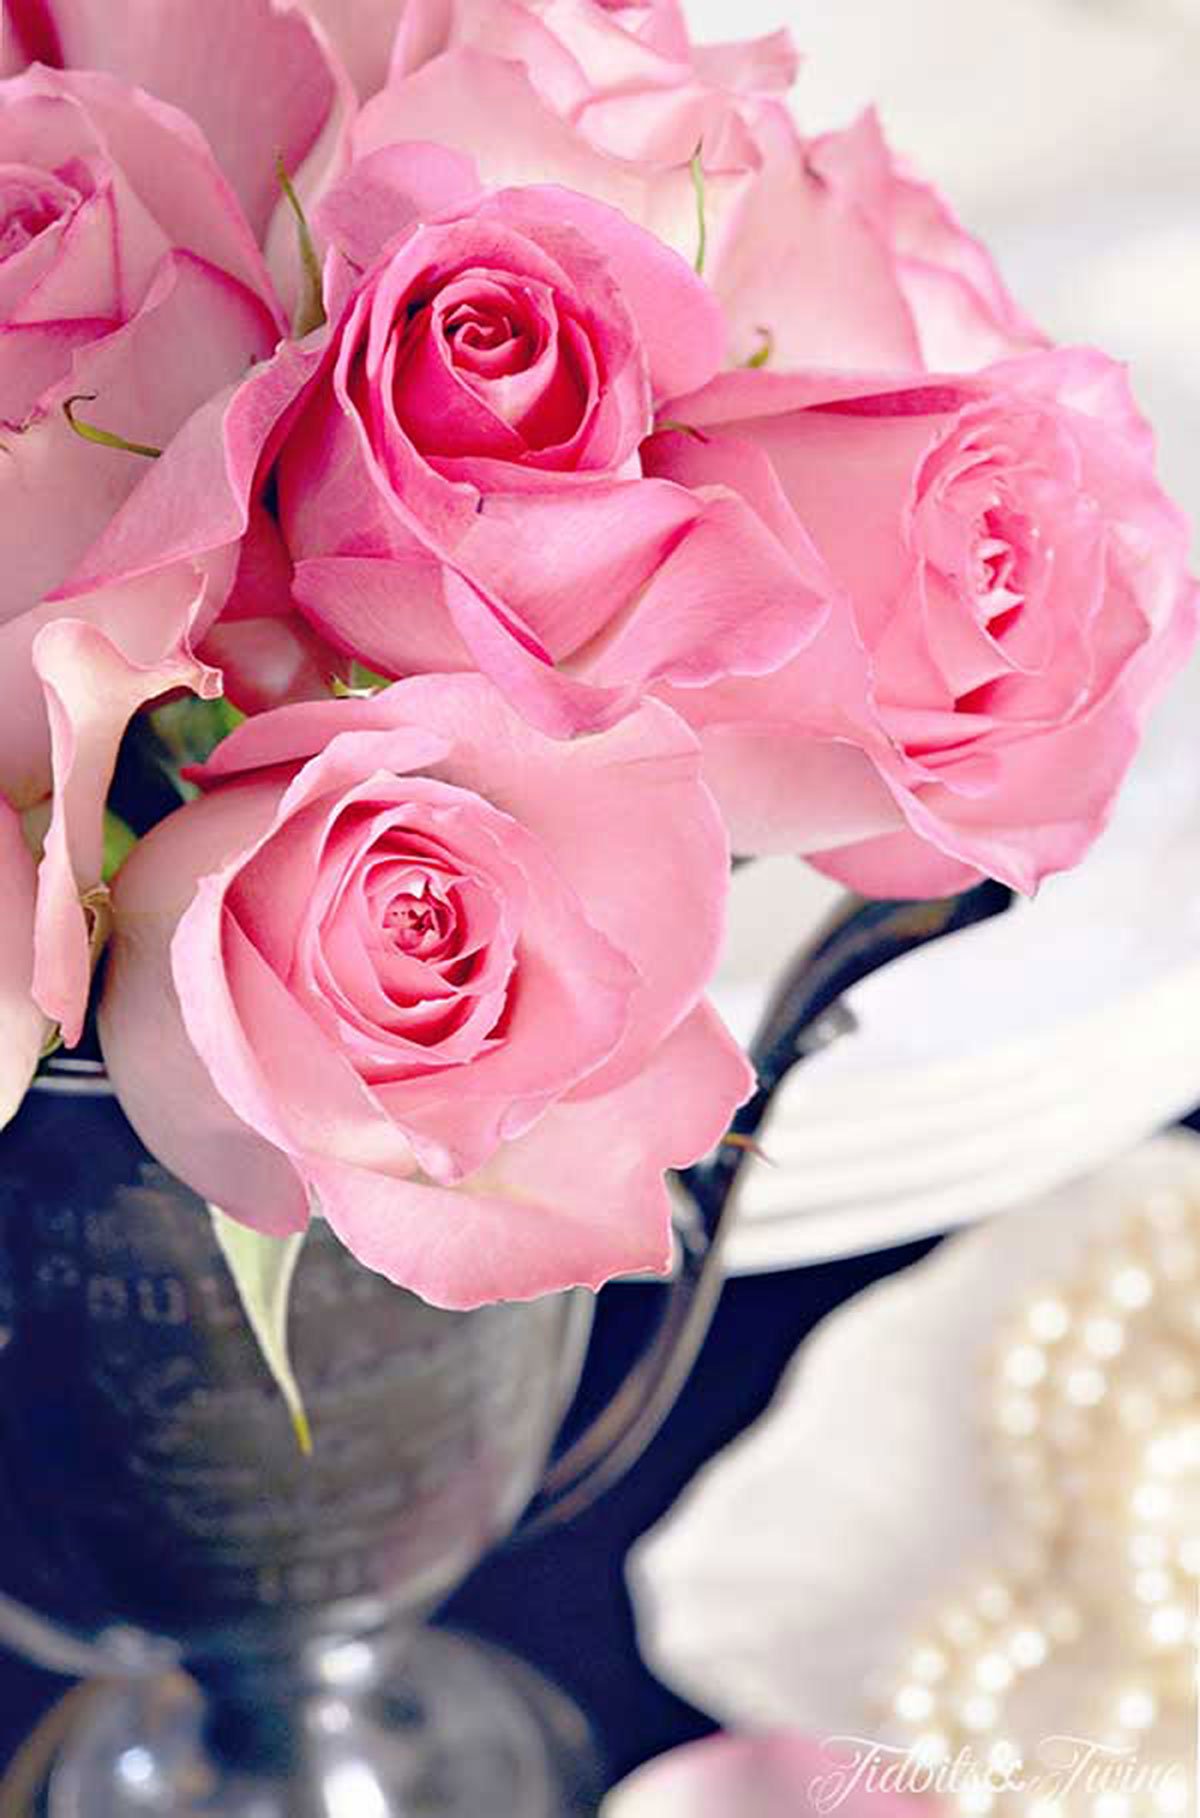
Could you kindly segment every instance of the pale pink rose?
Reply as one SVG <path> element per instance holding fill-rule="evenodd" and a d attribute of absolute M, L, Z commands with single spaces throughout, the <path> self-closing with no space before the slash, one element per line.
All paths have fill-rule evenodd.
<path fill-rule="evenodd" d="M 689 488 L 643 477 L 639 452 L 658 400 L 708 379 L 718 367 L 722 332 L 718 307 L 683 261 L 611 208 L 551 187 L 482 194 L 466 161 L 431 147 L 395 147 L 365 160 L 323 203 L 316 222 L 331 244 L 326 273 L 333 326 L 253 375 L 207 429 L 180 439 L 95 554 L 100 573 L 128 575 L 239 539 L 256 524 L 279 581 L 319 638 L 387 677 L 477 669 L 489 675 L 532 722 L 563 737 L 611 723 L 659 680 L 692 687 L 726 674 L 759 674 L 786 660 L 814 634 L 826 609 L 819 561 L 802 572 L 732 487 Z"/>
<path fill-rule="evenodd" d="M 198 125 L 239 198 L 253 232 L 262 240 L 281 203 L 275 165 L 281 156 L 289 172 L 297 173 L 318 146 L 338 105 L 338 73 L 298 0 L 3 0 L 12 66 L 24 59 L 57 69 L 106 72 L 180 109 Z"/>
<path fill-rule="evenodd" d="M 388 90 L 367 104 L 353 131 L 359 156 L 401 139 L 429 139 L 471 155 L 488 185 L 555 180 L 617 206 L 692 262 L 702 254 L 695 165 L 703 169 L 703 274 L 725 310 L 729 364 L 767 357 L 773 366 L 915 367 L 1023 351 L 1041 338 L 1011 302 L 983 249 L 963 232 L 939 198 L 894 167 L 873 123 L 816 142 L 803 139 L 778 91 L 789 87 L 797 62 L 785 32 L 760 41 L 703 48 L 691 46 L 674 8 L 608 8 L 589 0 L 503 0 L 418 0 L 405 13 Z"/>
<path fill-rule="evenodd" d="M 843 598 L 805 654 L 769 677 L 671 696 L 705 739 L 708 778 L 722 801 L 739 850 L 803 850 L 826 872 L 871 895 L 935 896 L 990 874 L 1024 891 L 1079 860 L 1102 828 L 1150 707 L 1195 640 L 1198 590 L 1187 575 L 1188 526 L 1155 481 L 1152 435 L 1132 402 L 1123 370 L 1095 351 L 1062 350 L 1002 363 L 971 377 L 727 375 L 672 413 L 694 427 L 658 437 L 646 452 L 648 466 L 683 483 L 738 485 L 781 539 L 812 538 Z"/>
<path fill-rule="evenodd" d="M 828 1818 L 835 1812 L 851 1818 L 927 1818 L 939 1808 L 925 1798 L 879 1788 L 876 1776 L 863 1771 L 861 1759 L 837 1747 L 785 1731 L 752 1736 L 719 1736 L 675 1750 L 647 1765 L 617 1788 L 603 1807 L 602 1818 Z"/>
<path fill-rule="evenodd" d="M 842 208 L 862 222 L 889 259 L 899 289 L 909 309 L 923 364 L 932 370 L 970 370 L 1007 356 L 1046 347 L 1047 339 L 1009 294 L 987 249 L 964 229 L 944 197 L 895 157 L 884 136 L 877 115 L 870 110 L 850 128 L 811 140 L 805 153 L 808 169 Z"/>
<path fill-rule="evenodd" d="M 396 39 L 408 9 L 408 0 L 300 0 L 335 50 L 361 98 L 368 98 L 384 86 L 391 70 Z"/>
<path fill-rule="evenodd" d="M 79 415 L 142 444 L 161 445 L 200 402 L 270 351 L 285 326 L 261 254 L 234 195 L 193 124 L 183 114 L 107 76 L 39 70 L 0 83 L 0 414 L 6 455 L 0 466 L 0 624 L 6 624 L 60 585 L 146 471 L 144 459 L 88 445 L 72 432 L 63 410 L 72 393 L 96 395 L 78 406 Z"/>
<path fill-rule="evenodd" d="M 314 1202 L 359 1260 L 442 1306 L 466 1307 L 667 1267 L 672 1242 L 663 1170 L 694 1161 L 718 1141 L 752 1082 L 746 1062 L 702 999 L 721 935 L 729 853 L 717 812 L 700 779 L 696 740 L 670 711 L 651 703 L 607 733 L 567 743 L 531 731 L 481 677 L 429 677 L 401 683 L 373 698 L 298 705 L 256 717 L 223 743 L 199 779 L 209 792 L 156 827 L 121 870 L 100 1028 L 105 1057 L 125 1111 L 153 1151 L 201 1194 L 247 1224 L 278 1234 L 304 1228 Z"/>
<path fill-rule="evenodd" d="M 57 793 L 39 899 L 36 989 L 42 1008 L 76 1039 L 87 986 L 87 927 L 79 895 L 100 881 L 102 804 L 121 732 L 136 706 L 176 685 L 211 689 L 216 681 L 191 652 L 191 631 L 215 574 L 164 575 L 155 587 L 71 589 L 71 573 L 149 471 L 148 457 L 83 440 L 65 415 L 74 398 L 80 418 L 150 448 L 164 446 L 197 407 L 270 354 L 285 325 L 260 251 L 235 195 L 194 125 L 177 110 L 106 75 L 38 69 L 0 83 L 0 635 L 0 792 L 19 813 Z"/>

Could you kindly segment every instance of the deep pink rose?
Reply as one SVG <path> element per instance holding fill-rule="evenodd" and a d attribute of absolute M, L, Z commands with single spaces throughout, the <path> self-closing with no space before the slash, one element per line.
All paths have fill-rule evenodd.
<path fill-rule="evenodd" d="M 758 682 L 730 682 L 673 700 L 703 733 L 709 775 L 741 850 L 804 850 L 826 871 L 867 894 L 932 896 L 960 888 L 984 872 L 1029 892 L 1043 876 L 1076 863 L 1101 829 L 1150 707 L 1193 643 L 1198 592 L 1187 574 L 1188 526 L 1155 481 L 1152 436 L 1132 403 L 1123 370 L 1094 351 L 1063 350 L 1003 363 L 970 377 L 913 378 L 729 375 L 673 411 L 694 430 L 660 435 L 646 451 L 648 466 L 683 483 L 738 485 L 784 542 L 801 530 L 814 541 L 844 599 L 804 656 Z"/>
<path fill-rule="evenodd" d="M 803 574 L 732 487 L 683 487 L 643 475 L 639 451 L 659 400 L 710 378 L 720 362 L 721 314 L 686 263 L 611 208 L 562 189 L 480 192 L 468 163 L 431 147 L 393 147 L 362 162 L 324 201 L 316 223 L 327 239 L 331 328 L 255 373 L 209 425 L 177 443 L 95 555 L 99 574 L 142 574 L 165 560 L 229 545 L 250 531 L 271 551 L 272 584 L 327 643 L 388 677 L 480 669 L 536 724 L 562 736 L 610 724 L 659 680 L 693 688 L 727 674 L 759 674 L 786 660 L 813 635 L 826 608 L 819 562 Z"/>
<path fill-rule="evenodd" d="M 701 997 L 721 938 L 728 850 L 690 732 L 667 709 L 650 704 L 608 733 L 567 743 L 529 730 L 481 677 L 431 677 L 404 682 L 373 698 L 286 707 L 252 720 L 221 745 L 201 779 L 209 792 L 156 827 L 120 872 L 115 893 L 116 929 L 100 1018 L 105 1057 L 125 1110 L 152 1150 L 204 1196 L 247 1224 L 278 1233 L 304 1228 L 313 1202 L 361 1261 L 438 1304 L 461 1307 L 602 1281 L 616 1272 L 666 1269 L 671 1245 L 663 1172 L 708 1152 L 751 1086 L 749 1068 Z"/>
<path fill-rule="evenodd" d="M 704 276 L 725 310 L 729 364 L 767 357 L 773 366 L 908 367 L 967 363 L 1039 344 L 1041 338 L 1010 301 L 984 250 L 964 233 L 940 198 L 895 167 L 873 119 L 844 134 L 806 142 L 777 92 L 790 86 L 797 64 L 787 34 L 708 48 L 692 46 L 673 6 L 607 7 L 585 0 L 536 5 L 520 0 L 415 0 L 406 10 L 388 89 L 367 105 L 353 130 L 359 156 L 401 139 L 429 139 L 472 156 L 486 184 L 557 181 L 616 206 L 691 261 L 701 253 L 695 162 L 703 169 Z"/>

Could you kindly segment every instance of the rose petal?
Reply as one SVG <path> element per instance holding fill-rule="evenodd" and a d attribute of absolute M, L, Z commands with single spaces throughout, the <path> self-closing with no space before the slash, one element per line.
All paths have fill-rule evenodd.
<path fill-rule="evenodd" d="M 269 786 L 225 791 L 219 801 L 201 804 L 185 819 L 174 815 L 138 846 L 122 868 L 113 891 L 114 932 L 109 948 L 98 1022 L 104 1059 L 124 1112 L 150 1150 L 203 1197 L 218 1206 L 237 1203 L 247 1224 L 278 1237 L 306 1228 L 309 1216 L 308 1193 L 285 1154 L 244 1125 L 221 1097 L 187 1035 L 171 975 L 170 944 L 180 914 L 192 892 L 196 875 L 217 869 L 261 833 L 277 806 L 280 789 Z"/>
<path fill-rule="evenodd" d="M 5 881 L 0 894 L 0 1129 L 8 1123 L 17 1110 L 36 1069 L 48 1026 L 32 997 L 34 911 L 36 880 L 34 859 L 24 839 L 20 819 L 7 802 L 0 798 L 0 873 Z"/>
<path fill-rule="evenodd" d="M 103 811 L 120 741 L 131 718 L 142 705 L 178 687 L 211 697 L 220 694 L 220 677 L 182 648 L 168 651 L 157 665 L 138 664 L 96 626 L 76 619 L 61 619 L 41 630 L 34 645 L 34 666 L 44 688 L 51 732 L 55 788 L 53 813 L 39 878 L 33 995 L 47 1016 L 60 1023 L 66 1045 L 75 1045 L 81 1034 L 90 985 L 89 932 L 80 897 L 101 882 L 103 850 Z"/>
<path fill-rule="evenodd" d="M 697 1010 L 663 1043 L 641 1075 L 605 1096 L 551 1109 L 525 1136 L 507 1145 L 491 1166 L 458 1190 L 438 1189 L 353 1169 L 316 1165 L 310 1175 L 319 1203 L 334 1230 L 362 1262 L 438 1306 L 468 1308 L 499 1299 L 523 1300 L 578 1285 L 596 1288 L 615 1274 L 668 1271 L 671 1256 L 670 1205 L 663 1178 L 666 1169 L 688 1165 L 716 1146 L 728 1125 L 731 1105 L 748 1096 L 754 1081 L 744 1058 L 707 1006 Z"/>
<path fill-rule="evenodd" d="M 47 414 L 6 440 L 0 467 L 0 622 L 17 616 L 61 584 L 139 484 L 157 480 L 156 465 L 137 455 L 92 444 L 74 433 L 63 415 L 63 401 L 73 393 L 94 394 L 95 401 L 77 406 L 81 418 L 134 441 L 162 447 L 200 404 L 271 349 L 274 327 L 263 305 L 232 279 L 186 254 L 175 254 L 165 263 L 140 315 L 126 327 L 74 355 L 70 376 L 46 402 Z M 89 591 L 113 577 L 115 564 L 99 553 L 79 570 L 74 591 Z M 130 515 L 142 524 L 140 536 L 153 539 L 139 504 Z M 155 566 L 171 554 L 155 550 Z"/>
<path fill-rule="evenodd" d="M 35 45 L 33 53 L 60 67 L 106 71 L 176 106 L 199 124 L 241 199 L 252 228 L 261 238 L 279 200 L 275 161 L 281 156 L 289 171 L 296 172 L 313 149 L 335 105 L 336 80 L 317 36 L 302 12 L 264 0 L 209 0 L 198 10 L 194 0 L 17 0 L 11 20 L 19 38 Z"/>

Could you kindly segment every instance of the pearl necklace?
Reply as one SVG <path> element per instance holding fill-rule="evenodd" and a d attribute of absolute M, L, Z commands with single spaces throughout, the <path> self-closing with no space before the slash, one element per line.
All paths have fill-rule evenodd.
<path fill-rule="evenodd" d="M 994 1349 L 987 1396 L 988 1462 L 1009 1520 L 993 1567 L 940 1609 L 913 1643 L 887 1714 L 888 1737 L 929 1768 L 967 1759 L 970 1771 L 934 1782 L 946 1806 L 968 1818 L 1179 1818 L 1197 1810 L 1194 1780 L 1200 1581 L 1200 1200 L 1160 1187 L 1129 1211 L 1116 1234 L 1101 1238 L 1074 1279 L 1035 1290 Z"/>

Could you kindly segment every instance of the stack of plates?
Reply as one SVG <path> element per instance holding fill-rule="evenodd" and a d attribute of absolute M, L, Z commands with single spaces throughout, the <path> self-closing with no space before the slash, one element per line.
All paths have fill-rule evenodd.
<path fill-rule="evenodd" d="M 1006 1209 L 1102 1163 L 1200 1104 L 1200 666 L 1193 666 L 1160 711 L 1109 830 L 1080 869 L 1046 884 L 1035 902 L 1020 902 L 1007 915 L 896 962 L 851 994 L 859 1030 L 799 1068 L 780 1095 L 762 1144 L 770 1162 L 752 1161 L 730 1258 L 737 1272 L 776 1269 L 901 1242 Z M 748 1036 L 785 957 L 819 925 L 838 893 L 796 861 L 771 861 L 736 875 L 728 948 L 714 996 L 737 1035 Z"/>

